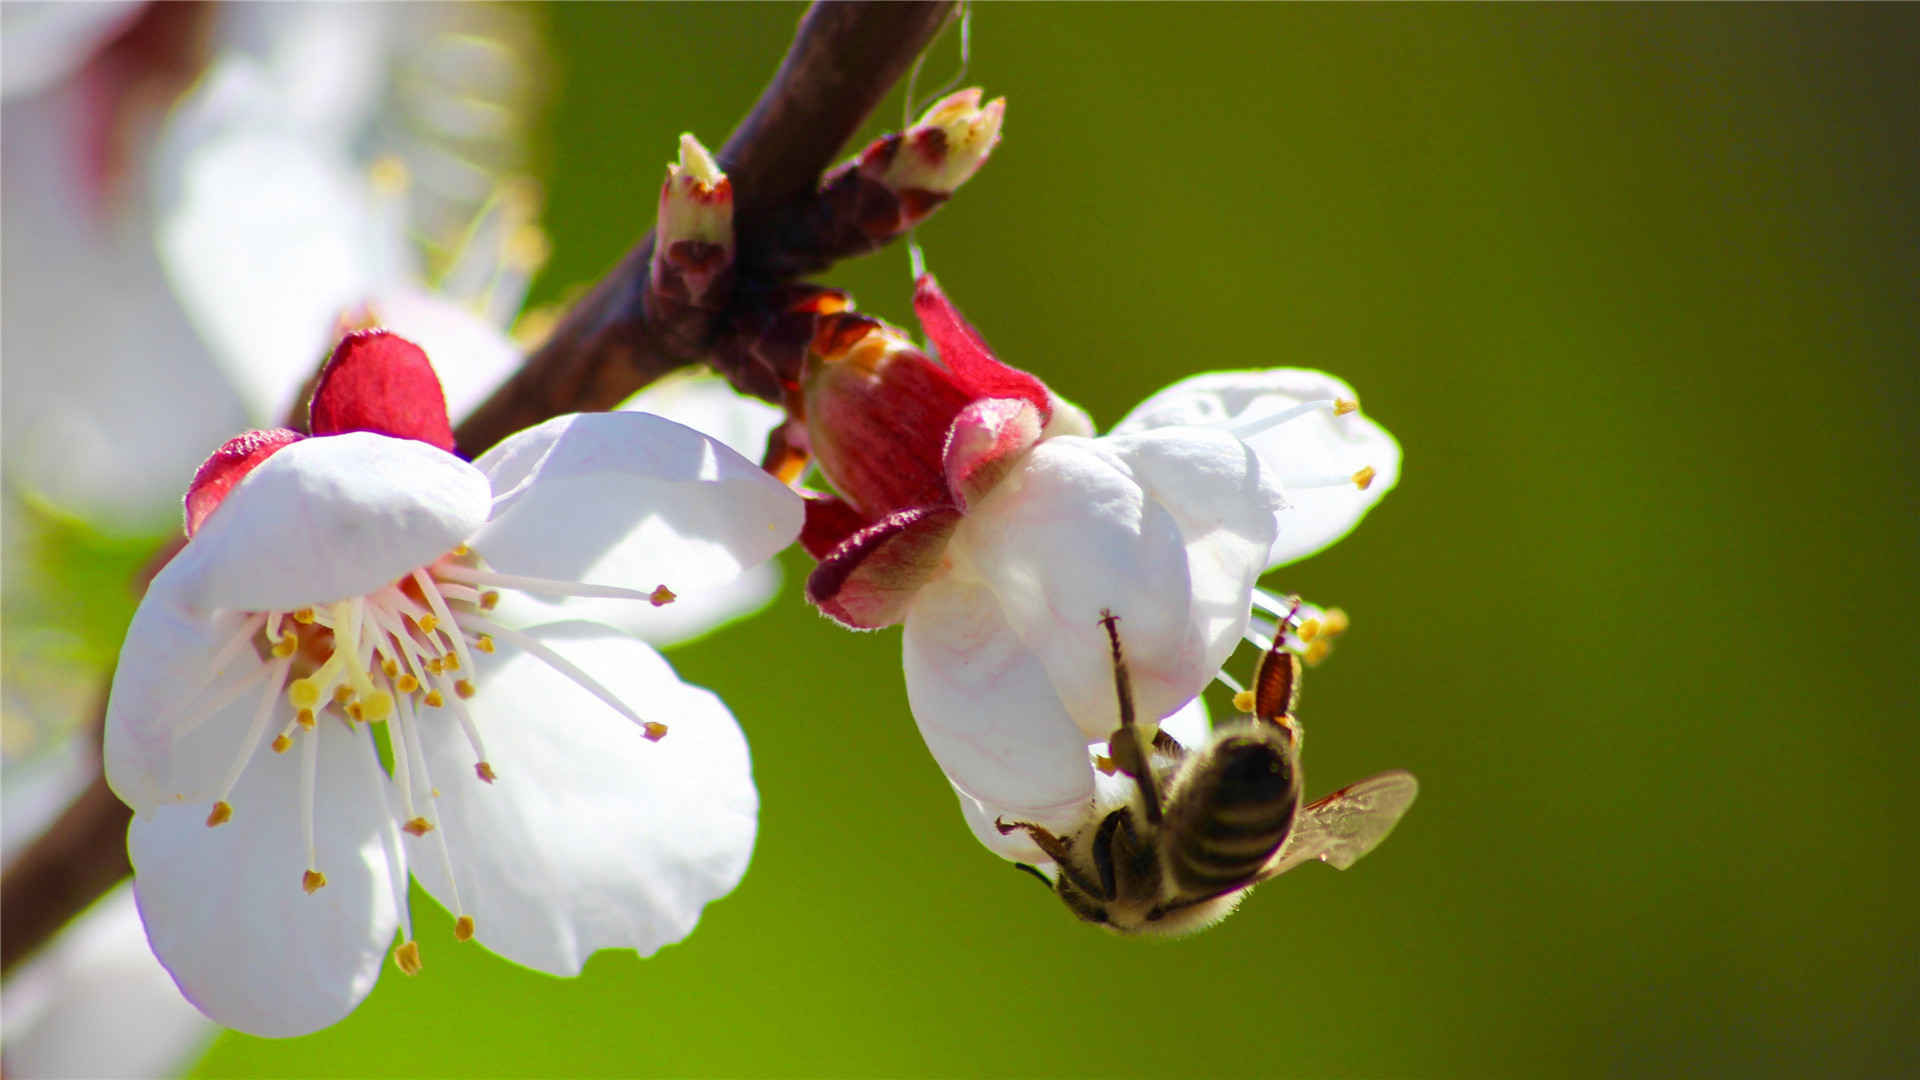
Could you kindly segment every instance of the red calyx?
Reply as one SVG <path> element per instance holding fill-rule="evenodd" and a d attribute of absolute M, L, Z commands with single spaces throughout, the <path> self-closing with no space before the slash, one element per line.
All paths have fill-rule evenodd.
<path fill-rule="evenodd" d="M 214 452 L 198 469 L 190 485 L 184 501 L 186 533 L 191 536 L 205 519 L 243 478 L 273 453 L 304 437 L 288 429 L 253 430 L 231 439 Z"/>
<path fill-rule="evenodd" d="M 455 445 L 442 387 L 425 353 L 417 345 L 386 330 L 363 330 L 350 333 L 340 342 L 323 370 L 310 407 L 311 429 L 315 436 L 365 431 L 425 442 L 451 453 Z"/>

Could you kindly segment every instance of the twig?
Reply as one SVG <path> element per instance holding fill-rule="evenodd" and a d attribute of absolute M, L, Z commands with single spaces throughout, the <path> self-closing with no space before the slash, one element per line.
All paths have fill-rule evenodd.
<path fill-rule="evenodd" d="M 777 74 L 716 156 L 733 185 L 737 258 L 743 276 L 778 257 L 777 247 L 789 221 L 804 212 L 824 170 L 944 23 L 954 8 L 952 0 L 925 3 L 821 2 L 809 9 Z M 459 425 L 455 437 L 461 452 L 471 458 L 511 433 L 563 413 L 608 409 L 655 379 L 700 357 L 675 348 L 648 324 L 643 310 L 653 241 L 650 233 L 585 297 L 575 304 L 553 333 L 516 374 Z"/>
<path fill-rule="evenodd" d="M 734 186 L 736 234 L 745 266 L 765 261 L 789 220 L 805 211 L 822 172 L 952 13 L 955 0 L 911 3 L 819 2 L 809 9 L 777 74 L 718 155 Z M 457 429 L 461 452 L 473 457 L 514 431 L 567 412 L 610 408 L 649 382 L 699 357 L 669 350 L 646 323 L 643 303 L 653 240 L 650 233 L 580 302 L 522 368 Z M 130 813 L 99 776 L 0 880 L 0 971 L 7 971 L 130 872 L 124 839 Z"/>

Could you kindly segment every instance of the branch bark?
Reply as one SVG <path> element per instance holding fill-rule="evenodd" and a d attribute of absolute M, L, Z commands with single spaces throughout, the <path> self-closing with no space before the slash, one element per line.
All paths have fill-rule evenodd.
<path fill-rule="evenodd" d="M 804 211 L 824 170 L 953 12 L 955 0 L 907 3 L 821 0 L 806 12 L 781 68 L 717 156 L 734 184 L 736 241 L 742 266 L 748 270 L 776 254 L 787 224 Z M 653 238 L 650 231 L 581 302 L 513 377 L 458 427 L 455 440 L 464 455 L 474 457 L 513 432 L 563 413 L 608 409 L 661 375 L 700 358 L 674 350 L 648 325 L 644 308 Z M 8 868 L 0 885 L 0 972 L 9 971 L 63 925 L 131 872 L 124 841 L 130 813 L 98 776 L 37 842 Z"/>
<path fill-rule="evenodd" d="M 742 279 L 777 257 L 780 239 L 808 204 L 825 169 L 952 14 L 954 0 L 917 3 L 822 1 L 810 7 L 777 74 L 716 156 L 733 184 L 737 261 Z M 644 309 L 653 239 L 650 231 L 586 297 L 576 303 L 550 337 L 510 380 L 459 425 L 455 438 L 462 454 L 472 458 L 513 432 L 564 413 L 608 409 L 657 378 L 700 357 L 675 348 L 649 325 Z"/>

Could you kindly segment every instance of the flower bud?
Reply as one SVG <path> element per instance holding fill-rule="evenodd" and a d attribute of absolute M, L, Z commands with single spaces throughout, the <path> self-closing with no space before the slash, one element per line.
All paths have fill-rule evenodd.
<path fill-rule="evenodd" d="M 661 191 L 651 272 L 651 293 L 673 305 L 699 306 L 732 264 L 734 249 L 732 188 L 728 179 L 698 140 L 690 134 L 681 135 L 679 162 L 668 166 L 668 175 Z"/>
<path fill-rule="evenodd" d="M 1006 100 L 1000 97 L 981 108 L 982 91 L 974 86 L 954 93 L 938 101 L 906 132 L 888 135 L 876 141 L 861 155 L 859 171 L 899 194 L 918 192 L 945 198 L 972 177 L 999 141 Z"/>

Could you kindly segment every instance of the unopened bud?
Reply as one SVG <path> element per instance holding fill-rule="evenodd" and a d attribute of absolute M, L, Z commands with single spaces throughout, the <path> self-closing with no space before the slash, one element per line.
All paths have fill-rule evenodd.
<path fill-rule="evenodd" d="M 708 306 L 702 303 L 732 266 L 734 249 L 732 185 L 703 145 L 691 134 L 681 135 L 679 161 L 668 166 L 668 176 L 661 190 L 649 288 L 649 315 L 656 323 L 673 324 L 690 320 L 700 324 L 688 333 L 704 333 L 704 321 L 691 315 L 686 309 Z"/>
<path fill-rule="evenodd" d="M 981 107 L 982 91 L 976 87 L 955 92 L 931 106 L 909 130 L 877 141 L 862 155 L 860 170 L 897 192 L 918 191 L 946 197 L 972 177 L 999 142 L 1006 101 L 1001 97 Z"/>

